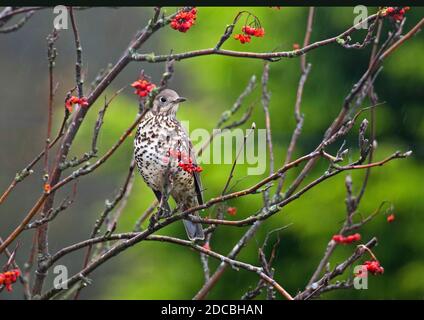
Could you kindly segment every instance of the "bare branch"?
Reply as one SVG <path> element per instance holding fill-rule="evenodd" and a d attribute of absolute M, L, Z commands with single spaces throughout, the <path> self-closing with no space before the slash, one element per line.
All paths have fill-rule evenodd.
<path fill-rule="evenodd" d="M 11 26 L 2 28 L 0 28 L 0 33 L 10 33 L 18 30 L 24 26 L 28 20 L 32 17 L 35 12 L 34 10 L 27 12 L 23 18 L 15 24 Z"/>
<path fill-rule="evenodd" d="M 252 58 L 273 61 L 277 61 L 281 58 L 289 58 L 298 57 L 305 54 L 310 51 L 329 44 L 336 43 L 341 39 L 346 37 L 358 30 L 357 28 L 360 24 L 373 21 L 377 18 L 378 14 L 374 14 L 365 19 L 361 22 L 354 26 L 353 26 L 337 36 L 313 43 L 303 48 L 292 51 L 274 52 L 258 53 L 234 51 L 214 48 L 198 50 L 177 54 L 164 55 L 146 54 L 140 54 L 134 53 L 131 58 L 133 61 L 143 61 L 153 63 L 163 62 L 169 59 L 172 59 L 178 61 L 185 59 L 201 56 L 212 55 L 221 55 L 242 58 Z"/>

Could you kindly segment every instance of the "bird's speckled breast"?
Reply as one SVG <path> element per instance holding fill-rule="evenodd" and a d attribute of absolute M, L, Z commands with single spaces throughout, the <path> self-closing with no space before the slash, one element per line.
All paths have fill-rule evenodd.
<path fill-rule="evenodd" d="M 169 178 L 167 184 L 169 188 L 168 190 L 177 202 L 186 197 L 190 198 L 195 197 L 194 188 L 194 179 L 191 173 L 183 171 L 178 165 L 183 160 L 190 156 L 190 146 L 188 138 L 180 123 L 175 119 L 161 115 L 154 115 L 149 113 L 139 125 L 134 141 L 134 155 L 139 171 L 147 185 L 153 189 L 162 192 L 166 181 L 165 177 Z"/>

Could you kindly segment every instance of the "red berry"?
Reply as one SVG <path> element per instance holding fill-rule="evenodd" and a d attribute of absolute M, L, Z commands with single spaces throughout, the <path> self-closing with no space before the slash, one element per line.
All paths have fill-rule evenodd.
<path fill-rule="evenodd" d="M 255 29 L 254 34 L 254 36 L 259 37 L 263 37 L 265 34 L 265 32 L 263 28 L 257 28 L 259 29 Z"/>
<path fill-rule="evenodd" d="M 237 211 L 237 208 L 235 207 L 228 207 L 227 209 L 227 213 L 232 216 L 236 215 Z"/>
<path fill-rule="evenodd" d="M 395 9 L 393 7 L 389 7 L 386 9 L 386 13 L 389 14 L 391 14 L 395 12 Z"/>
<path fill-rule="evenodd" d="M 46 193 L 50 193 L 51 189 L 51 185 L 49 183 L 45 183 L 47 184 L 44 184 L 44 192 Z"/>
<path fill-rule="evenodd" d="M 255 28 L 253 28 L 249 26 L 243 26 L 242 28 L 242 32 L 246 34 L 247 35 L 254 35 L 255 31 Z"/>
<path fill-rule="evenodd" d="M 392 223 L 395 219 L 395 215 L 394 214 L 390 214 L 387 218 L 387 221 L 388 223 Z"/>
<path fill-rule="evenodd" d="M 341 235 L 334 235 L 332 238 L 335 242 L 340 243 L 342 242 L 343 238 L 343 236 Z"/>

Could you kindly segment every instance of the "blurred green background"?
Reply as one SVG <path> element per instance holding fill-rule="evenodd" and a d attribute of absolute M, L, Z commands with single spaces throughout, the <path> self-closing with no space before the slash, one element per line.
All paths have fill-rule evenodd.
<path fill-rule="evenodd" d="M 422 299 L 424 295 L 424 218 L 424 194 L 422 186 L 424 149 L 424 122 L 422 109 L 424 77 L 424 38 L 420 33 L 388 58 L 376 83 L 376 91 L 382 104 L 376 109 L 378 146 L 374 159 L 379 160 L 397 150 L 414 152 L 411 158 L 396 161 L 372 170 L 369 186 L 359 208 L 361 215 L 369 215 L 384 201 L 392 202 L 396 219 L 391 225 L 387 223 L 384 211 L 360 231 L 364 242 L 377 235 L 380 244 L 373 250 L 386 270 L 384 276 L 370 277 L 368 290 L 341 290 L 322 295 L 322 299 Z M 45 38 L 52 28 L 52 9 L 39 11 L 20 31 L 0 36 L 0 148 L 0 190 L 6 188 L 14 174 L 25 166 L 43 146 L 46 128 L 48 82 Z M 311 190 L 267 221 L 239 256 L 240 260 L 258 265 L 257 252 L 269 230 L 291 225 L 279 233 L 281 240 L 274 265 L 276 278 L 292 295 L 304 288 L 321 258 L 331 236 L 338 232 L 345 215 L 345 178 L 347 173 L 343 173 Z M 91 274 L 93 284 L 84 290 L 81 297 L 87 299 L 191 299 L 203 284 L 204 278 L 198 253 L 186 248 L 164 243 L 143 242 L 119 255 Z M 185 34 L 167 27 L 157 33 L 139 52 L 170 53 L 213 47 L 239 10 L 247 10 L 257 15 L 266 31 L 266 36 L 243 45 L 230 38 L 223 46 L 227 49 L 253 51 L 291 50 L 294 43 L 303 43 L 308 8 L 211 8 L 199 7 L 196 25 Z M 197 128 L 213 129 L 222 112 L 230 108 L 253 74 L 261 80 L 263 61 L 219 56 L 206 56 L 177 62 L 170 86 L 190 100 L 179 111 L 178 119 L 190 122 L 190 130 Z M 294 156 L 310 152 L 320 140 L 325 130 L 340 110 L 344 98 L 367 67 L 371 48 L 351 51 L 333 43 L 310 52 L 306 59 L 313 65 L 305 87 L 302 108 L 306 121 Z M 112 199 L 124 181 L 132 154 L 132 142 L 130 138 L 110 160 L 94 174 L 80 178 L 76 202 L 50 224 L 50 251 L 54 253 L 62 247 L 87 238 L 95 221 L 104 208 L 105 199 Z M 84 55 L 85 93 L 100 68 L 115 61 L 136 33 L 152 15 L 152 8 L 95 8 L 76 12 Z M 295 122 L 293 111 L 300 72 L 299 58 L 281 60 L 271 64 L 269 86 L 272 95 L 270 107 L 276 167 L 282 165 Z M 42 190 L 41 166 L 36 166 L 36 173 L 19 185 L 0 210 L 0 236 L 5 237 L 22 218 Z M 99 155 L 103 154 L 132 122 L 137 112 L 137 98 L 128 87 L 111 105 L 99 138 Z M 71 29 L 60 32 L 55 78 L 59 85 L 55 102 L 55 129 L 59 126 L 63 112 L 63 101 L 67 91 L 74 86 L 74 49 Z M 352 25 L 354 16 L 352 7 L 318 7 L 316 11 L 311 42 L 337 35 Z M 207 298 L 237 299 L 257 283 L 257 275 L 244 271 L 228 270 Z M 134 188 L 116 231 L 131 231 L 136 220 L 155 198 L 137 173 Z M 109 97 L 118 89 L 134 81 L 142 69 L 158 84 L 165 65 L 133 62 L 112 83 L 105 95 Z M 232 165 L 204 164 L 202 176 L 206 199 L 220 194 Z M 94 123 L 104 100 L 103 95 L 90 111 L 71 150 L 70 156 L 79 156 L 89 150 Z M 214 236 L 210 247 L 218 252 L 227 254 L 247 229 L 220 226 Z M 237 207 L 237 220 L 249 216 L 262 206 L 262 197 L 257 195 L 229 201 L 228 205 Z M 246 176 L 246 166 L 240 164 L 235 171 L 236 190 L 246 187 L 266 176 Z M 82 265 L 83 251 L 72 254 L 61 261 L 73 275 Z M 413 7 L 407 14 L 404 30 L 408 30 L 422 18 L 424 9 Z M 26 232 L 22 238 L 17 261 L 23 265 L 31 243 L 31 232 Z M 355 246 L 339 246 L 331 260 L 331 266 L 346 259 Z M 357 159 L 357 124 L 347 138 L 350 159 Z M 252 118 L 242 128 L 249 128 L 253 120 L 259 128 L 264 128 L 262 105 L 256 104 Z M 161 233 L 185 238 L 182 223 L 166 227 Z M 239 119 L 246 108 L 261 95 L 260 84 L 233 119 Z M 355 193 L 359 191 L 365 173 L 357 171 L 352 173 Z M 306 180 L 320 176 L 328 167 L 322 160 Z M 22 297 L 21 285 L 15 285 L 14 294 L 0 293 L 1 299 Z M 387 19 L 384 24 L 383 40 L 393 26 Z M 353 34 L 353 41 L 362 41 L 365 30 Z M 301 169 L 295 169 L 288 175 L 287 186 Z M 70 188 L 58 193 L 56 202 L 70 193 Z M 211 270 L 215 269 L 219 262 L 210 259 Z M 267 249 L 277 240 L 274 233 Z M 51 273 L 45 287 L 52 286 Z M 377 9 L 368 7 L 370 15 Z M 166 12 L 174 12 L 176 8 L 167 8 Z M 235 31 L 241 29 L 243 18 Z M 361 116 L 370 119 L 369 112 Z"/>

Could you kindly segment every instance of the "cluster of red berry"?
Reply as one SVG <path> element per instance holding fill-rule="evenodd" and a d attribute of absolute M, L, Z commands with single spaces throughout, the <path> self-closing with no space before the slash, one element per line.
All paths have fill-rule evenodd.
<path fill-rule="evenodd" d="M 143 79 L 144 80 L 139 79 L 130 85 L 136 89 L 134 93 L 141 97 L 146 97 L 156 86 L 148 81 Z"/>
<path fill-rule="evenodd" d="M 265 35 L 265 31 L 264 28 L 261 27 L 257 28 L 246 25 L 242 27 L 242 32 L 244 33 L 237 34 L 233 37 L 237 40 L 238 40 L 243 44 L 251 41 L 251 36 L 258 37 L 262 37 Z"/>
<path fill-rule="evenodd" d="M 178 12 L 176 16 L 172 19 L 170 24 L 171 28 L 172 28 L 179 31 L 180 32 L 185 32 L 189 30 L 195 23 L 196 17 L 197 19 L 197 9 L 195 8 L 190 9 L 192 10 L 185 10 L 183 9 Z"/>
<path fill-rule="evenodd" d="M 244 26 L 242 29 L 242 33 L 243 32 L 247 35 L 258 37 L 263 37 L 265 34 L 264 28 L 256 28 L 248 26 Z"/>
<path fill-rule="evenodd" d="M 369 272 L 374 275 L 383 274 L 384 272 L 384 268 L 381 266 L 379 261 L 375 260 L 370 260 L 372 261 L 365 261 L 363 265 L 362 265 L 364 269 L 365 269 Z M 355 275 L 357 276 L 361 276 L 362 274 L 362 270 L 361 270 Z"/>
<path fill-rule="evenodd" d="M 249 42 L 251 41 L 251 37 L 248 35 L 241 34 L 237 34 L 234 36 L 234 40 L 235 39 L 240 41 L 240 43 L 245 44 L 243 43 Z"/>
<path fill-rule="evenodd" d="M 20 270 L 18 269 L 14 269 L 9 271 L 1 273 L 0 274 L 0 285 L 4 285 L 6 287 L 7 291 L 12 291 L 12 284 L 16 282 L 18 277 L 20 276 Z"/>
<path fill-rule="evenodd" d="M 203 168 L 202 167 L 197 165 L 193 163 L 191 159 L 190 158 L 188 162 L 179 162 L 178 165 L 180 167 L 185 171 L 189 173 L 198 172 L 202 172 L 203 170 Z"/>
<path fill-rule="evenodd" d="M 332 238 L 336 243 L 347 244 L 358 241 L 361 239 L 361 235 L 358 233 L 351 235 L 344 237 L 346 236 L 340 235 L 334 235 Z"/>
<path fill-rule="evenodd" d="M 389 16 L 395 20 L 395 21 L 399 21 L 403 20 L 406 11 L 410 10 L 410 7 L 406 6 L 405 7 L 395 8 L 394 7 L 390 7 L 386 8 L 384 12 L 384 16 Z"/>
<path fill-rule="evenodd" d="M 66 109 L 71 113 L 73 110 L 73 106 L 74 104 L 78 104 L 83 107 L 88 106 L 88 103 L 87 98 L 83 97 L 79 98 L 75 96 L 72 96 L 67 99 L 66 98 L 65 105 Z"/>

